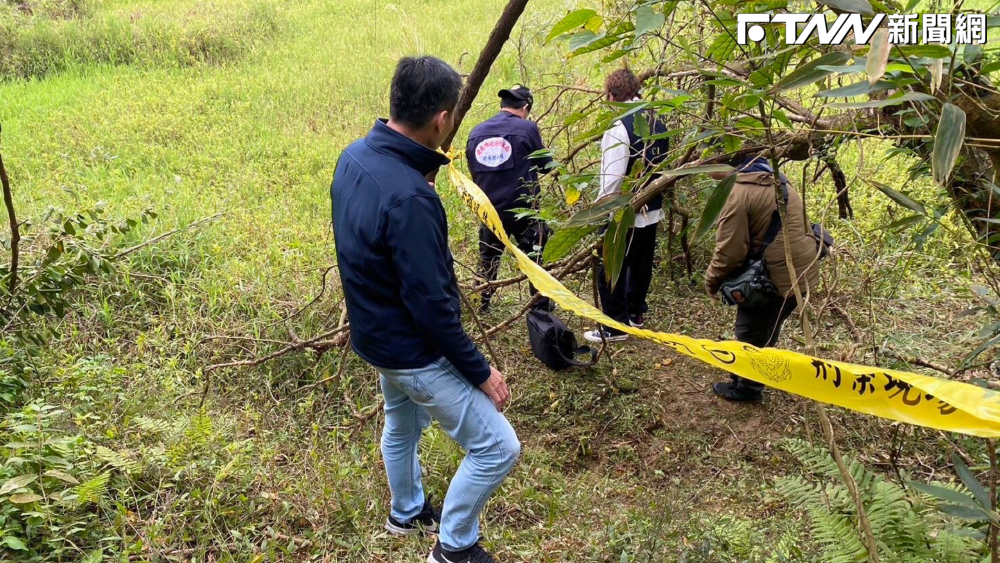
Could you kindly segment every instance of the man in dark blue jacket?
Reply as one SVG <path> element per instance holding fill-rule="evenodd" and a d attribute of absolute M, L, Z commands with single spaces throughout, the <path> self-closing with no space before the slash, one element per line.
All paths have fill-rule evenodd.
<path fill-rule="evenodd" d="M 474 127 L 469 136 L 466 148 L 467 161 L 473 181 L 483 190 L 500 216 L 505 231 L 510 239 L 525 253 L 539 252 L 547 238 L 547 228 L 542 222 L 528 218 L 517 218 L 514 209 L 531 207 L 531 199 L 538 194 L 538 171 L 547 172 L 552 159 L 547 156 L 531 159 L 530 155 L 545 148 L 536 124 L 528 119 L 533 103 L 532 94 L 527 87 L 518 85 L 499 91 L 501 111 L 490 119 Z M 503 244 L 483 223 L 480 227 L 479 249 L 480 253 L 479 273 L 489 282 L 496 279 L 504 249 Z M 488 313 L 494 289 L 489 287 L 483 291 L 480 312 Z M 541 297 L 535 306 L 547 310 L 551 308 L 548 298 Z M 530 285 L 530 291 L 533 296 L 537 291 Z"/>
<path fill-rule="evenodd" d="M 432 57 L 401 59 L 392 80 L 389 121 L 378 120 L 366 137 L 351 144 L 340 156 L 331 188 L 334 233 L 339 269 L 349 317 L 353 350 L 378 370 L 385 402 L 385 424 L 381 445 L 392 498 L 386 529 L 395 535 L 439 531 L 439 539 L 428 560 L 434 563 L 489 563 L 495 560 L 480 547 L 478 514 L 518 458 L 521 444 L 502 411 L 510 396 L 502 373 L 491 367 L 464 330 L 460 316 L 460 297 L 447 237 L 447 217 L 440 198 L 425 178 L 449 160 L 436 151 L 454 126 L 454 111 L 461 88 L 461 77 L 443 61 Z M 423 492 L 418 454 L 419 437 L 432 418 L 468 452 L 446 494 L 441 514 L 433 508 Z"/>

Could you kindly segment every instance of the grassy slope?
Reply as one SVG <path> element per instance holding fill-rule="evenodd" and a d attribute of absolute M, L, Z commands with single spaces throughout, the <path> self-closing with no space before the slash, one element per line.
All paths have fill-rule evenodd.
<path fill-rule="evenodd" d="M 108 532 L 156 546 L 209 549 L 240 560 L 269 533 L 312 538 L 313 545 L 288 556 L 298 560 L 312 553 L 346 561 L 419 561 L 429 542 L 388 540 L 378 531 L 388 497 L 377 450 L 378 419 L 355 422 L 344 396 L 365 415 L 378 404 L 371 370 L 351 358 L 342 381 L 327 391 L 293 395 L 294 382 L 328 375 L 338 368 L 336 353 L 314 363 L 302 356 L 244 372 L 219 375 L 201 420 L 208 437 L 159 464 L 150 453 L 162 439 L 134 431 L 139 416 L 182 420 L 198 414 L 197 401 L 184 397 L 204 384 L 198 368 L 216 359 L 244 355 L 238 347 L 198 343 L 209 334 L 278 335 L 273 321 L 309 299 L 332 255 L 327 190 L 337 152 L 385 113 L 389 76 L 399 55 L 430 52 L 453 61 L 482 44 L 504 1 L 424 0 L 391 5 L 365 0 L 285 3 L 278 8 L 279 36 L 242 61 L 224 65 L 166 68 L 149 65 L 79 68 L 36 81 L 0 85 L 4 149 L 22 214 L 37 213 L 46 206 L 107 201 L 116 215 L 151 206 L 161 217 L 135 240 L 224 210 L 225 219 L 139 254 L 128 269 L 163 277 L 150 283 L 128 276 L 115 286 L 94 287 L 96 303 L 67 325 L 73 335 L 52 352 L 59 368 L 38 376 L 52 386 L 37 395 L 89 415 L 79 427 L 150 467 L 187 468 L 176 486 L 212 500 L 167 498 L 143 493 L 148 476 L 135 476 L 139 513 L 123 512 L 133 525 Z M 520 323 L 499 339 L 517 398 L 511 412 L 525 444 L 524 460 L 487 512 L 486 540 L 509 559 L 565 561 L 675 558 L 684 551 L 694 558 L 708 544 L 722 560 L 768 561 L 780 543 L 787 552 L 804 537 L 802 521 L 784 512 L 763 482 L 788 468 L 773 444 L 781 435 L 800 432 L 798 400 L 776 395 L 762 408 L 738 408 L 709 399 L 706 386 L 720 375 L 683 359 L 660 365 L 667 354 L 647 343 L 629 343 L 598 369 L 557 375 L 543 370 L 530 358 Z M 729 335 L 728 317 L 709 307 L 689 285 L 674 286 L 661 277 L 652 297 L 657 328 L 714 337 Z M 461 453 L 433 430 L 425 448 L 430 488 L 439 499 Z M 563 67 L 556 48 L 539 48 L 525 60 L 532 82 L 557 83 L 589 72 L 583 64 Z M 160 10 L 175 17 L 194 17 L 201 4 L 187 0 L 141 3 L 120 0 L 101 7 L 125 15 Z M 474 222 L 447 193 L 453 243 L 461 260 L 473 263 Z M 524 26 L 530 39 L 573 2 L 534 1 Z M 508 49 L 483 92 L 521 78 L 516 54 Z M 326 301 L 295 324 L 303 335 L 338 313 L 336 304 Z M 484 95 L 469 121 L 490 115 L 494 99 Z M 939 329 L 962 306 L 945 296 Z M 911 329 L 918 346 L 935 326 Z M 885 205 L 855 200 L 859 214 Z M 865 431 L 887 433 L 885 427 L 864 419 Z M 503 296 L 512 308 L 518 291 L 508 289 Z M 575 288 L 589 296 L 587 283 Z"/>

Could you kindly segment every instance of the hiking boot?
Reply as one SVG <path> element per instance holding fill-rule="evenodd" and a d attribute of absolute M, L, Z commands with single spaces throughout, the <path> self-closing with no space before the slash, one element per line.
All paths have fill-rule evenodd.
<path fill-rule="evenodd" d="M 585 331 L 584 336 L 585 340 L 595 343 L 610 342 L 619 342 L 627 340 L 629 336 L 627 333 L 619 332 L 612 332 L 608 329 L 604 328 L 599 328 L 595 330 Z M 603 340 L 602 337 L 602 331 L 603 333 Z"/>
<path fill-rule="evenodd" d="M 498 561 L 482 548 L 478 542 L 469 548 L 464 550 L 455 552 L 447 550 L 438 541 L 427 559 L 428 563 L 498 563 Z"/>
<path fill-rule="evenodd" d="M 719 382 L 714 384 L 712 388 L 714 393 L 724 399 L 735 402 L 742 402 L 746 403 L 759 402 L 763 400 L 763 392 L 742 387 L 737 387 L 735 383 L 731 381 L 729 382 Z"/>
<path fill-rule="evenodd" d="M 631 327 L 636 328 L 642 328 L 644 323 L 644 318 L 642 313 L 637 315 L 629 315 L 628 323 Z"/>
<path fill-rule="evenodd" d="M 391 535 L 402 536 L 415 535 L 419 533 L 430 534 L 436 534 L 440 523 L 441 518 L 440 511 L 433 507 L 429 497 L 428 497 L 420 513 L 409 521 L 404 523 L 397 520 L 390 515 L 386 520 L 385 528 Z"/>

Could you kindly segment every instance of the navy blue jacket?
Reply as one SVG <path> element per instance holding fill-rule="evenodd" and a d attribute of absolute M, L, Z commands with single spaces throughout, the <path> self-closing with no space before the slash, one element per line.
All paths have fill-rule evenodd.
<path fill-rule="evenodd" d="M 545 148 L 536 123 L 501 110 L 496 116 L 474 127 L 469 136 L 466 149 L 467 160 L 472 179 L 486 194 L 495 208 L 502 213 L 511 209 L 527 207 L 525 196 L 531 196 L 537 191 L 538 169 L 545 171 L 552 158 L 529 159 L 528 155 Z"/>
<path fill-rule="evenodd" d="M 490 375 L 490 366 L 465 332 L 460 319 L 461 303 L 447 236 L 447 217 L 440 198 L 424 176 L 449 162 L 447 158 L 394 131 L 380 119 L 366 137 L 351 144 L 339 157 L 331 189 L 333 224 L 339 272 L 347 306 L 353 349 L 372 366 L 393 369 L 411 369 L 425 366 L 443 356 L 474 385 L 481 385 Z"/>

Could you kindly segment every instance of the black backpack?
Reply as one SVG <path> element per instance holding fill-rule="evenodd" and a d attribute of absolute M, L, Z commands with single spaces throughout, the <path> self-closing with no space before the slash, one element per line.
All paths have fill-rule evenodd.
<path fill-rule="evenodd" d="M 559 370 L 574 366 L 590 366 L 596 363 L 597 351 L 587 346 L 578 346 L 575 336 L 562 321 L 552 313 L 544 310 L 534 309 L 527 313 L 527 324 L 529 339 L 533 353 L 543 364 L 554 370 Z M 580 362 L 576 360 L 575 355 L 591 354 L 590 362 Z"/>

